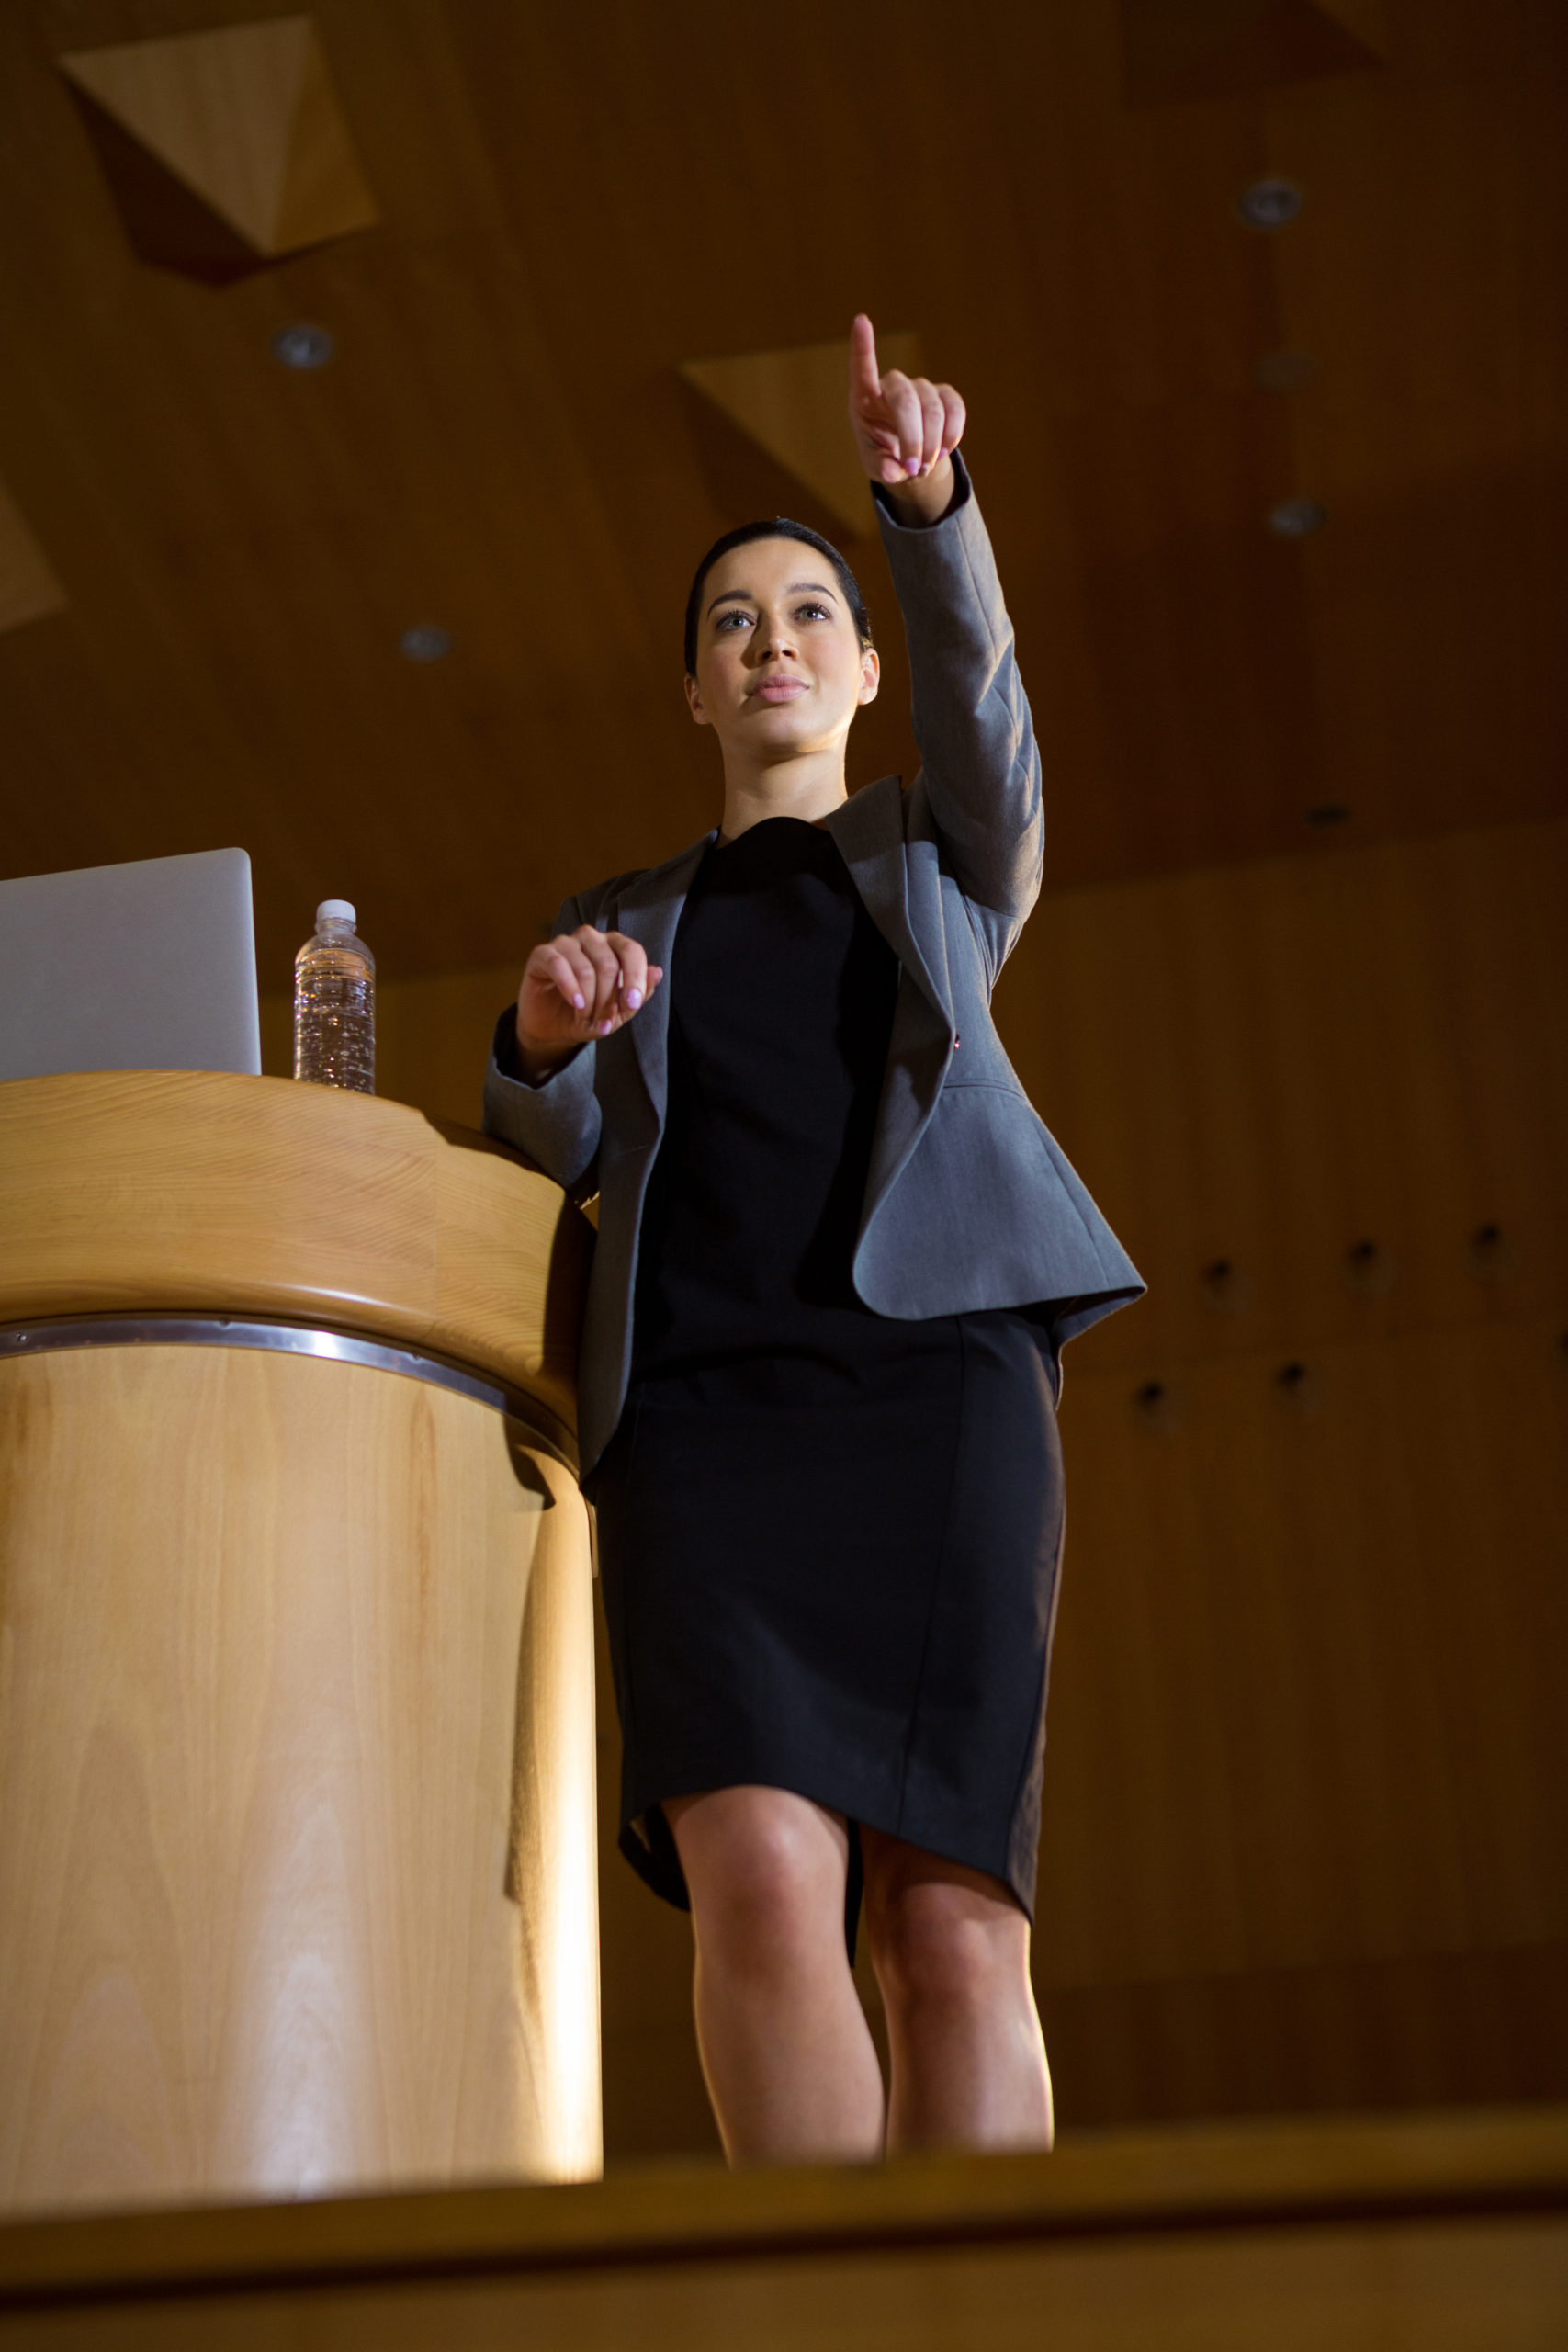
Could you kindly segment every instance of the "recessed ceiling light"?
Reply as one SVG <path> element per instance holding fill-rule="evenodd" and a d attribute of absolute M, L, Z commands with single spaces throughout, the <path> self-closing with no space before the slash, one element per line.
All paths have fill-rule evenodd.
<path fill-rule="evenodd" d="M 1515 1238 L 1496 1223 L 1489 1222 L 1479 1227 L 1470 1238 L 1466 1253 L 1471 1272 L 1481 1280 L 1493 1281 L 1505 1278 L 1517 1271 L 1519 1251 Z"/>
<path fill-rule="evenodd" d="M 1133 1393 L 1132 1406 L 1134 1418 L 1147 1429 L 1168 1431 L 1179 1425 L 1181 1418 L 1179 1400 L 1165 1382 L 1156 1378 L 1144 1381 Z"/>
<path fill-rule="evenodd" d="M 1263 355 L 1254 363 L 1253 379 L 1262 388 L 1278 393 L 1300 390 L 1313 380 L 1316 367 L 1311 356 L 1303 353 L 1286 350 Z"/>
<path fill-rule="evenodd" d="M 315 370 L 326 366 L 334 355 L 335 342 L 329 331 L 316 324 L 300 322 L 285 326 L 273 335 L 271 347 L 275 357 L 280 365 L 297 371 Z"/>
<path fill-rule="evenodd" d="M 1370 1299 L 1386 1296 L 1395 1285 L 1398 1274 L 1397 1263 L 1387 1247 L 1377 1239 L 1362 1238 L 1351 1245 L 1342 1261 L 1345 1284 L 1353 1295 Z"/>
<path fill-rule="evenodd" d="M 1267 516 L 1269 528 L 1279 537 L 1297 538 L 1311 535 L 1322 529 L 1327 521 L 1326 510 L 1318 501 L 1303 497 L 1286 501 L 1275 506 Z"/>
<path fill-rule="evenodd" d="M 1322 1400 L 1321 1383 L 1313 1369 L 1301 1360 L 1292 1360 L 1276 1372 L 1273 1385 L 1275 1396 L 1280 1403 L 1290 1410 L 1309 1414 L 1318 1412 Z"/>
<path fill-rule="evenodd" d="M 449 632 L 437 624 L 416 624 L 405 629 L 400 639 L 400 650 L 408 660 L 425 664 L 441 660 L 450 652 L 452 641 Z"/>
<path fill-rule="evenodd" d="M 1325 803 L 1308 808 L 1303 813 L 1304 822 L 1316 827 L 1330 827 L 1349 820 L 1351 811 L 1344 804 Z"/>
<path fill-rule="evenodd" d="M 1304 194 L 1297 185 L 1282 177 L 1269 176 L 1257 180 L 1245 189 L 1237 202 L 1240 218 L 1248 225 L 1258 230 L 1274 231 L 1292 223 L 1299 216 L 1304 205 Z"/>

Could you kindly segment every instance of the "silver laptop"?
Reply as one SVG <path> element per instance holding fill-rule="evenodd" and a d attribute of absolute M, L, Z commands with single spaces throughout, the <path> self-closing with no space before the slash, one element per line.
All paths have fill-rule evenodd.
<path fill-rule="evenodd" d="M 0 1080 L 70 1072 L 133 1069 L 197 1069 L 258 1074 L 260 1048 L 250 861 L 243 850 L 224 849 L 0 882 Z"/>

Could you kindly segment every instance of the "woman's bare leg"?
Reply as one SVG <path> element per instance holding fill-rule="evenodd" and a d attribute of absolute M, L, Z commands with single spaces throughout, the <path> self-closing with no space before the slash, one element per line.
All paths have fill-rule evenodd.
<path fill-rule="evenodd" d="M 1053 2134 L 1052 2092 L 1044 2046 L 1029 1976 L 1029 1921 L 1004 1883 L 863 1826 L 870 1950 L 886 2012 L 891 2064 L 887 2147 L 1049 2148 Z"/>
<path fill-rule="evenodd" d="M 884 2135 L 884 2091 L 878 2062 L 848 1964 L 843 1922 L 849 1839 L 842 1818 L 794 1793 L 768 1787 L 739 1786 L 671 1801 L 664 1805 L 692 1896 L 695 1947 L 694 2007 L 703 2067 L 725 2149 L 730 2163 L 817 2158 L 873 2159 L 881 2154 Z"/>

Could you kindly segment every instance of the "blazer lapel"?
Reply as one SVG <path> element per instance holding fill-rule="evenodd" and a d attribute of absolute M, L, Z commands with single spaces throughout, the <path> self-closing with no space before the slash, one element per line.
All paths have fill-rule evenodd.
<path fill-rule="evenodd" d="M 933 977 L 910 924 L 908 907 L 901 787 L 897 775 L 889 775 L 856 793 L 823 821 L 837 842 L 867 910 L 944 1028 L 950 1027 L 945 991 Z"/>
<path fill-rule="evenodd" d="M 667 1103 L 670 973 L 675 933 L 690 887 L 705 853 L 717 835 L 712 831 L 677 857 L 638 877 L 617 901 L 614 926 L 640 943 L 651 963 L 662 967 L 666 978 L 628 1024 L 641 1076 L 661 1135 Z"/>
<path fill-rule="evenodd" d="M 939 985 L 911 924 L 901 786 L 895 775 L 864 788 L 825 821 L 840 847 L 867 910 L 898 957 L 902 971 L 861 1221 L 863 1235 L 913 1151 L 935 1107 L 954 1035 L 945 989 Z"/>

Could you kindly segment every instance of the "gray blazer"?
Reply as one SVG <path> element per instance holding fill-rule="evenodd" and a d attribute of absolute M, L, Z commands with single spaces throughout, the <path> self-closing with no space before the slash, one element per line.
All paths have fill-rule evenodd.
<path fill-rule="evenodd" d="M 992 987 L 1039 893 L 1043 860 L 1040 762 L 987 536 L 962 466 L 957 503 L 934 527 L 902 527 L 879 498 L 877 513 L 906 628 L 913 682 L 913 728 L 923 765 L 908 793 L 891 775 L 858 792 L 823 821 L 839 844 L 867 910 L 902 965 L 887 1064 L 853 1262 L 855 1290 L 878 1315 L 907 1319 L 1049 1301 L 1058 1345 L 1144 1291 L 1137 1272 L 1025 1094 L 1005 1055 L 989 1012 Z M 678 920 L 711 834 L 660 866 L 617 877 L 565 901 L 557 928 L 618 930 L 639 941 L 667 978 L 628 1024 L 535 1087 L 505 1073 L 491 1055 L 483 1124 L 580 1196 L 598 1185 L 599 1235 L 585 1310 L 580 1369 L 580 1442 L 585 1473 L 613 1435 L 627 1389 L 640 1216 L 665 1117 L 671 953 Z"/>

